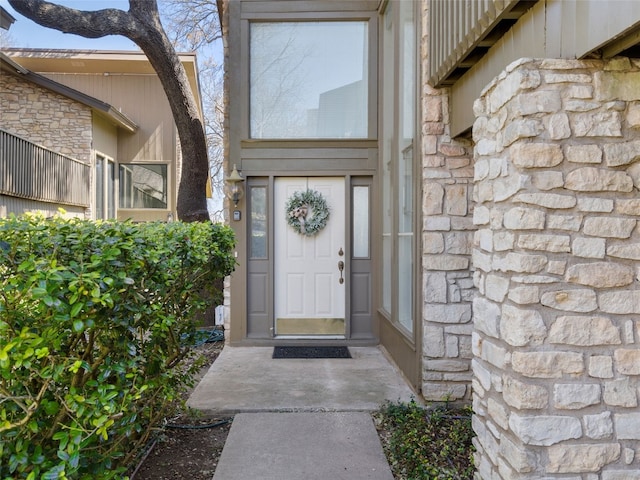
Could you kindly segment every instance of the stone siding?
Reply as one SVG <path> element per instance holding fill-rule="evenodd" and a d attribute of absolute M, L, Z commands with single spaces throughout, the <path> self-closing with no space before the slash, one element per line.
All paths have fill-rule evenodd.
<path fill-rule="evenodd" d="M 640 378 L 640 154 L 640 62 L 619 58 L 610 61 L 544 60 L 521 60 L 511 65 L 485 89 L 474 107 L 477 117 L 474 127 L 475 155 L 474 222 L 478 228 L 474 238 L 473 259 L 478 294 L 474 300 L 473 365 L 473 400 L 477 453 L 476 464 L 481 479 L 529 479 L 540 478 L 637 479 L 640 468 L 640 414 L 638 410 Z"/>
<path fill-rule="evenodd" d="M 474 226 L 472 221 L 471 198 L 473 184 L 472 141 L 451 138 L 448 113 L 449 89 L 435 89 L 426 84 L 428 29 L 427 13 L 428 2 L 423 2 L 422 45 L 423 80 L 422 85 L 422 175 L 423 193 L 422 212 L 423 216 L 422 235 L 423 336 L 422 393 L 427 400 L 470 400 L 471 362 L 472 303 L 474 292 L 471 259 Z"/>
<path fill-rule="evenodd" d="M 63 96 L 12 75 L 4 73 L 0 75 L 0 105 L 1 119 L 0 128 L 34 143 L 84 162 L 91 163 L 92 113 L 90 108 Z"/>

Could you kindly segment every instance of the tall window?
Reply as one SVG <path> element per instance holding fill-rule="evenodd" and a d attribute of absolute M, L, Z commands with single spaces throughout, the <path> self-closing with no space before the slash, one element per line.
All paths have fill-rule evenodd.
<path fill-rule="evenodd" d="M 368 23 L 363 21 L 323 21 L 319 22 L 253 22 L 250 27 L 250 134 L 252 138 L 262 139 L 335 138 L 368 138 Z"/>
<path fill-rule="evenodd" d="M 381 145 L 382 195 L 382 237 L 383 259 L 382 306 L 392 320 L 403 330 L 410 334 L 414 332 L 414 291 L 416 282 L 414 266 L 415 262 L 415 208 L 417 201 L 414 189 L 416 110 L 416 53 L 415 2 L 391 1 L 387 6 L 382 21 L 382 122 Z"/>
<path fill-rule="evenodd" d="M 95 219 L 111 219 L 116 217 L 115 198 L 115 164 L 113 160 L 97 153 L 96 157 L 95 168 L 96 191 L 95 189 Z"/>

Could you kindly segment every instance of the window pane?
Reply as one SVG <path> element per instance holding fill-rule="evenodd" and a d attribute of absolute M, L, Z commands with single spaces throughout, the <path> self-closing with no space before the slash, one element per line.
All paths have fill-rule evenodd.
<path fill-rule="evenodd" d="M 120 208 L 167 208 L 167 165 L 150 165 L 129 164 L 125 165 L 120 165 Z"/>
<path fill-rule="evenodd" d="M 397 159 L 398 163 L 397 178 L 398 234 L 397 238 L 398 252 L 398 320 L 401 325 L 413 333 L 413 265 L 414 261 L 413 244 L 414 225 L 413 164 L 413 139 L 415 128 L 415 70 L 417 62 L 415 55 L 415 33 L 413 13 L 414 7 L 413 2 L 398 2 L 400 20 L 401 54 L 396 57 L 401 63 L 399 70 L 401 78 L 400 82 L 401 90 L 398 103 L 400 124 L 397 131 L 398 143 Z"/>
<path fill-rule="evenodd" d="M 398 320 L 408 331 L 413 332 L 413 316 L 412 318 L 413 304 L 412 300 L 413 284 L 412 262 L 413 254 L 413 235 L 409 234 L 403 234 L 398 237 Z"/>
<path fill-rule="evenodd" d="M 368 138 L 368 34 L 367 21 L 326 22 L 306 22 L 252 23 L 250 29 L 250 129 L 252 138 Z"/>
<path fill-rule="evenodd" d="M 383 25 L 382 92 L 382 141 L 381 145 L 382 167 L 382 218 L 383 240 L 382 275 L 382 308 L 391 315 L 392 309 L 392 294 L 393 278 L 392 251 L 393 207 L 391 194 L 392 190 L 393 146 L 393 141 L 395 121 L 394 103 L 395 85 L 395 66 L 394 11 L 390 2 L 384 14 Z"/>
<path fill-rule="evenodd" d="M 95 219 L 103 219 L 104 217 L 104 158 L 100 156 L 96 156 L 96 194 Z"/>
<path fill-rule="evenodd" d="M 353 189 L 353 253 L 354 258 L 369 258 L 369 186 L 355 186 Z"/>
<path fill-rule="evenodd" d="M 116 217 L 115 210 L 115 166 L 113 161 L 107 160 L 106 164 L 107 164 L 106 192 L 107 196 L 107 218 L 112 219 Z"/>
<path fill-rule="evenodd" d="M 266 187 L 254 187 L 250 189 L 250 203 L 251 207 L 250 218 L 250 257 L 263 259 L 267 258 L 267 208 Z"/>

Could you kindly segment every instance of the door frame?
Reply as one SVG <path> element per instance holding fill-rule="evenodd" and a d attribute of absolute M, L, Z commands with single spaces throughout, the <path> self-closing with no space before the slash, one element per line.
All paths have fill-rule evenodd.
<path fill-rule="evenodd" d="M 231 278 L 231 298 L 233 303 L 241 295 L 244 304 L 232 303 L 230 343 L 236 345 L 267 345 L 304 342 L 299 338 L 276 337 L 274 329 L 275 310 L 274 305 L 274 215 L 283 215 L 281 208 L 274 205 L 275 180 L 279 177 L 334 177 L 344 179 L 345 237 L 344 271 L 346 287 L 345 298 L 345 335 L 338 338 L 318 337 L 313 339 L 314 343 L 328 342 L 351 345 L 377 345 L 379 341 L 379 327 L 375 310 L 374 293 L 376 289 L 376 267 L 377 263 L 375 242 L 377 226 L 373 209 L 376 204 L 375 175 L 352 175 L 337 171 L 319 172 L 315 175 L 300 171 L 272 173 L 266 171 L 263 176 L 246 176 L 246 193 L 243 199 L 242 221 L 235 223 L 243 227 L 244 234 L 239 238 L 238 267 Z M 364 188 L 368 191 L 367 244 L 367 257 L 352 258 L 352 196 L 355 188 Z M 263 198 L 264 216 L 269 217 L 265 227 L 261 227 L 266 237 L 266 246 L 260 259 L 252 257 L 253 230 L 251 217 L 256 215 L 256 209 L 253 204 L 254 188 Z M 354 290 L 358 295 L 357 299 L 352 298 Z"/>
<path fill-rule="evenodd" d="M 274 314 L 272 328 L 276 339 L 307 338 L 325 339 L 348 338 L 348 317 L 347 300 L 350 296 L 349 265 L 349 257 L 350 233 L 347 227 L 347 178 L 343 176 L 274 176 L 273 203 L 274 212 L 273 221 L 273 245 L 274 249 L 272 274 Z M 331 190 L 336 189 L 337 197 L 328 198 L 330 210 L 336 213 L 329 216 L 329 222 L 343 222 L 332 228 L 337 228 L 337 237 L 329 237 L 329 248 L 325 251 L 326 259 L 319 261 L 327 267 L 319 271 L 331 274 L 331 300 L 335 301 L 331 313 L 327 312 L 327 316 L 318 315 L 303 307 L 302 317 L 295 318 L 288 315 L 285 308 L 281 311 L 283 301 L 287 302 L 289 296 L 283 293 L 278 287 L 284 288 L 285 279 L 279 275 L 287 262 L 287 258 L 282 256 L 286 252 L 282 250 L 283 245 L 276 242 L 291 242 L 303 248 L 311 248 L 316 251 L 323 245 L 315 242 L 316 238 L 312 237 L 301 238 L 291 230 L 283 215 L 282 208 L 291 192 L 292 187 L 296 192 L 303 188 L 316 190 L 320 188 L 325 180 Z M 309 324 L 307 332 L 296 332 L 296 325 Z M 344 269 L 338 277 L 338 262 L 342 263 Z M 311 294 L 313 300 L 317 300 L 315 294 Z M 287 328 L 291 329 L 289 333 L 283 333 Z M 337 208 L 343 210 L 338 213 Z"/>

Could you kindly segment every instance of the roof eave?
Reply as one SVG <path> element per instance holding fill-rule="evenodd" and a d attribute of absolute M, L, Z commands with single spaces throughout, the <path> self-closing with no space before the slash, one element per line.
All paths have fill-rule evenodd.
<path fill-rule="evenodd" d="M 111 105 L 96 98 L 88 95 L 29 70 L 23 67 L 0 51 L 0 64 L 8 65 L 11 73 L 18 75 L 33 83 L 90 107 L 93 110 L 122 129 L 131 133 L 135 133 L 139 128 L 137 124 L 130 119 L 123 113 L 117 110 Z"/>

